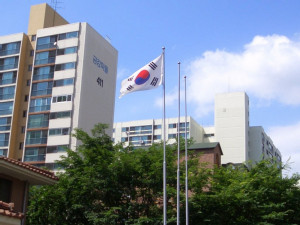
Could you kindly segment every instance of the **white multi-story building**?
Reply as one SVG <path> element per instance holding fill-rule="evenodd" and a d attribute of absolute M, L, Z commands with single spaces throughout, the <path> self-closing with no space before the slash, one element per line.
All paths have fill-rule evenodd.
<path fill-rule="evenodd" d="M 196 143 L 207 142 L 219 142 L 223 151 L 222 160 L 222 164 L 232 163 L 257 162 L 263 159 L 271 158 L 277 161 L 281 162 L 281 155 L 279 151 L 274 145 L 271 139 L 267 136 L 262 127 L 249 127 L 249 99 L 245 92 L 239 92 L 233 93 L 217 94 L 215 98 L 215 125 L 208 127 L 202 127 L 192 118 L 188 116 L 188 137 L 192 137 Z M 150 145 L 154 142 L 162 140 L 161 119 L 159 120 L 147 120 L 115 123 L 113 136 L 115 143 L 124 142 L 127 146 L 130 142 L 133 146 Z M 174 142 L 177 135 L 177 131 L 176 127 L 178 122 L 178 118 L 166 119 L 166 139 L 170 143 Z M 180 135 L 184 135 L 184 117 L 180 119 L 181 126 Z"/>
<path fill-rule="evenodd" d="M 96 123 L 104 123 L 110 125 L 107 132 L 111 135 L 113 122 L 118 52 L 115 48 L 87 23 L 78 23 L 70 24 L 45 3 L 31 7 L 28 29 L 28 34 L 19 34 L 0 37 L 0 75 L 2 84 L 0 80 L 0 154 L 40 166 L 47 166 L 51 169 L 55 169 L 55 160 L 65 153 L 65 146 L 74 149 L 78 142 L 70 135 L 74 128 L 81 128 L 86 131 L 90 131 Z"/>
<path fill-rule="evenodd" d="M 126 145 L 130 144 L 134 146 L 148 146 L 156 142 L 160 142 L 163 138 L 163 129 L 162 125 L 163 123 L 162 119 L 155 119 L 151 120 L 146 120 L 114 123 L 113 138 L 114 142 L 117 143 L 123 142 Z M 187 117 L 187 137 L 190 138 L 192 137 L 196 143 L 203 142 L 203 129 L 192 117 Z M 177 136 L 178 118 L 167 118 L 165 122 L 166 124 L 166 140 L 168 140 L 168 143 L 174 143 Z M 180 134 L 183 138 L 185 135 L 185 117 L 180 117 Z"/>

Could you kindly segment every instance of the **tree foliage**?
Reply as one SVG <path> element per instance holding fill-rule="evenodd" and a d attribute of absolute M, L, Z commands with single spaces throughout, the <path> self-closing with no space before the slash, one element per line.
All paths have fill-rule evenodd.
<path fill-rule="evenodd" d="M 84 225 L 134 224 L 138 225 L 151 224 L 162 224 L 163 179 L 162 175 L 163 165 L 163 152 L 162 144 L 155 144 L 147 149 L 135 149 L 118 145 L 114 146 L 109 136 L 105 134 L 106 125 L 97 124 L 90 135 L 82 130 L 77 128 L 74 135 L 81 143 L 75 151 L 67 150 L 67 155 L 59 162 L 64 168 L 64 173 L 59 174 L 59 180 L 57 184 L 50 186 L 35 187 L 31 188 L 27 219 L 28 225 Z M 249 171 L 243 168 L 222 168 L 208 169 L 203 165 L 199 164 L 197 156 L 189 154 L 189 187 L 192 194 L 190 198 L 190 224 L 266 224 L 300 224 L 300 189 L 295 185 L 300 179 L 296 175 L 291 178 L 282 178 L 281 173 L 282 168 L 267 162 L 260 162 Z M 166 145 L 167 171 L 168 215 L 168 224 L 176 224 L 176 157 L 177 145 Z M 184 176 L 184 163 L 182 163 L 181 176 L 181 206 L 181 223 L 185 222 Z"/>

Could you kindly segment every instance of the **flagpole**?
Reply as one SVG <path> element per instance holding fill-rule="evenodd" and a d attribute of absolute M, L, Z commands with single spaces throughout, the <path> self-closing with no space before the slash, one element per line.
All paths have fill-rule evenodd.
<path fill-rule="evenodd" d="M 178 140 L 177 163 L 177 225 L 181 224 L 180 223 L 180 62 L 178 62 L 178 124 L 177 128 L 178 136 Z"/>
<path fill-rule="evenodd" d="M 166 126 L 165 119 L 166 115 L 165 104 L 165 47 L 162 47 L 163 63 L 163 104 L 163 224 L 166 225 L 167 225 L 167 200 L 166 181 L 166 158 Z"/>
<path fill-rule="evenodd" d="M 185 179 L 185 183 L 186 201 L 186 225 L 189 225 L 189 214 L 188 201 L 189 203 L 188 194 L 188 162 L 187 145 L 187 105 L 186 88 L 186 76 L 184 76 L 185 86 L 185 166 L 186 174 Z"/>

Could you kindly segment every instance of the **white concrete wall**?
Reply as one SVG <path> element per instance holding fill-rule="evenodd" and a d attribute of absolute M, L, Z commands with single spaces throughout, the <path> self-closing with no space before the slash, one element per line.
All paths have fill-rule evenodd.
<path fill-rule="evenodd" d="M 215 98 L 215 133 L 216 139 L 221 145 L 224 154 L 222 157 L 222 163 L 240 163 L 248 161 L 248 123 L 249 119 L 248 114 L 248 97 L 243 91 L 238 93 L 217 94 Z"/>
<path fill-rule="evenodd" d="M 93 128 L 96 123 L 104 123 L 110 126 L 107 132 L 110 136 L 112 133 L 115 98 L 117 68 L 117 59 L 118 55 L 117 50 L 113 47 L 100 35 L 91 27 L 85 23 L 81 23 L 80 32 L 78 54 L 76 78 L 74 98 L 73 106 L 74 110 L 72 128 L 81 128 L 88 132 Z M 107 74 L 104 70 L 94 63 L 94 57 L 96 57 L 108 67 L 108 71 Z M 97 83 L 97 78 L 103 79 L 103 87 Z M 72 145 L 76 145 L 76 142 L 73 138 Z"/>

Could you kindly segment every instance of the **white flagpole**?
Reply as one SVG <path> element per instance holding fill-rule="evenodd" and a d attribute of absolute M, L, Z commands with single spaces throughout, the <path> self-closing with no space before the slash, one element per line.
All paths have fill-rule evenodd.
<path fill-rule="evenodd" d="M 178 62 L 178 124 L 177 128 L 178 136 L 178 147 L 177 156 L 178 154 L 177 161 L 177 225 L 181 224 L 180 223 L 180 62 Z"/>
<path fill-rule="evenodd" d="M 166 225 L 167 225 L 167 200 L 166 181 L 166 140 L 166 126 L 165 119 L 166 115 L 165 106 L 165 47 L 162 47 L 163 62 L 162 66 L 163 64 L 163 224 Z"/>
<path fill-rule="evenodd" d="M 189 214 L 188 201 L 189 203 L 188 194 L 188 162 L 187 145 L 187 106 L 186 89 L 186 76 L 184 76 L 185 86 L 185 166 L 186 174 L 185 179 L 185 183 L 186 201 L 186 225 L 189 225 Z"/>

